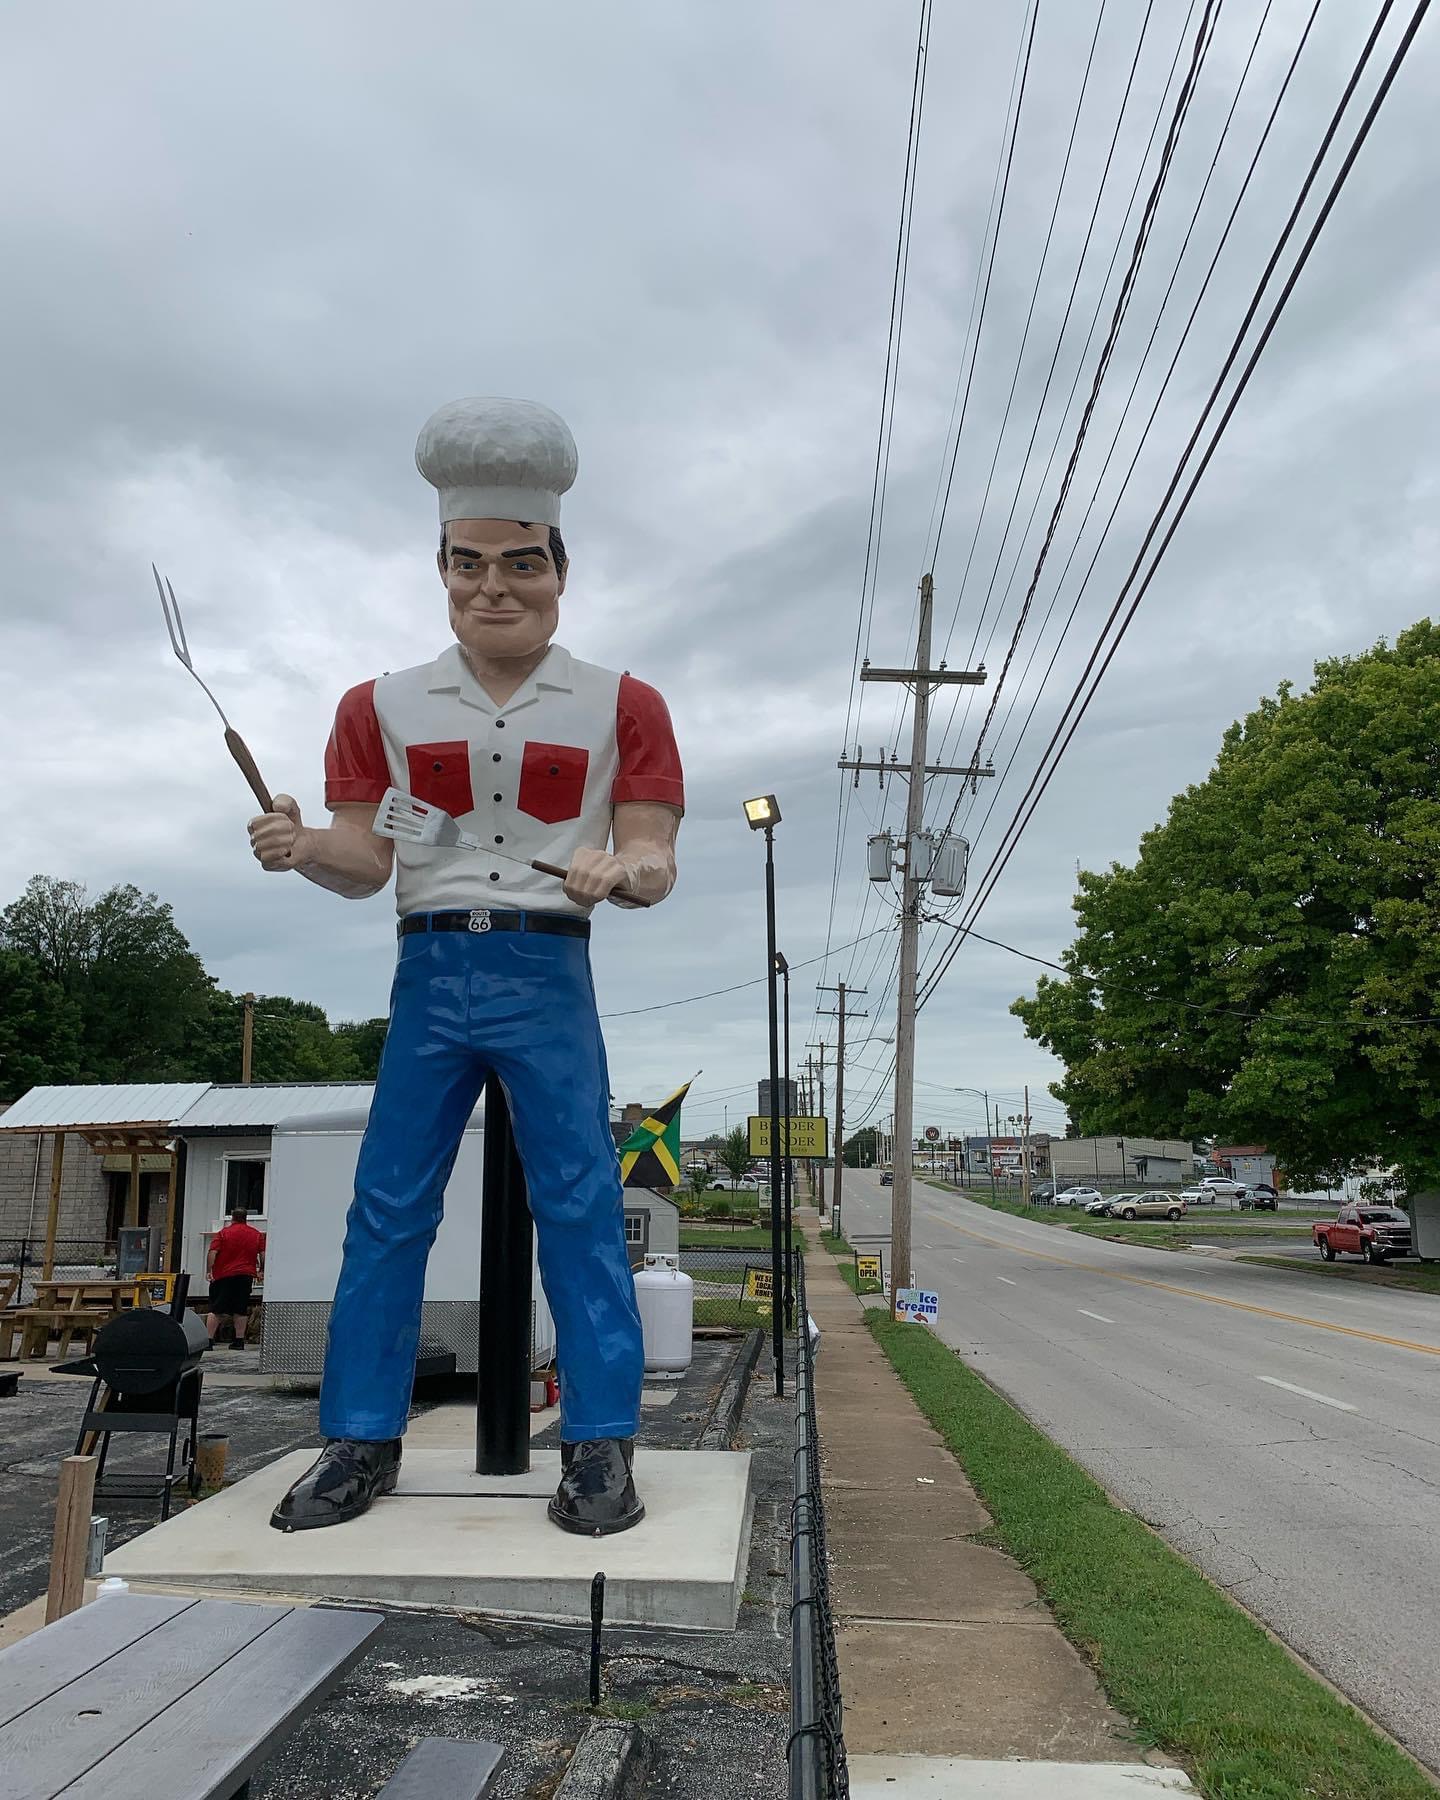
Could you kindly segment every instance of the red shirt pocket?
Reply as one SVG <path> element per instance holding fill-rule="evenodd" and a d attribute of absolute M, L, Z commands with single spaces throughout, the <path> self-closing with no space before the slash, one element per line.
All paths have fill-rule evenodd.
<path fill-rule="evenodd" d="M 589 757 L 589 750 L 542 742 L 529 742 L 524 746 L 518 801 L 520 810 L 548 825 L 577 818 L 582 807 Z"/>
<path fill-rule="evenodd" d="M 442 809 L 454 817 L 461 817 L 474 810 L 468 743 L 463 740 L 407 746 L 406 753 L 410 790 L 416 798 Z"/>

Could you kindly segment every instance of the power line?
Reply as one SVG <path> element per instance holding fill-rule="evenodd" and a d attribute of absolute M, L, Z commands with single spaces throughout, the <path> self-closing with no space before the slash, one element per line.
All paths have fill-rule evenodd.
<path fill-rule="evenodd" d="M 1327 1018 L 1304 1014 L 1278 1013 L 1272 1008 L 1261 1011 L 1244 1010 L 1209 1003 L 1189 1002 L 1104 975 L 1091 975 L 978 932 L 971 927 L 933 915 L 927 915 L 927 922 L 945 925 L 963 938 L 971 937 L 1023 959 L 1057 971 L 1072 982 L 1089 986 L 1108 987 L 1197 1013 L 1283 1024 L 1301 1024 L 1330 1027 L 1440 1024 L 1440 1015 L 1394 1017 L 1387 1015 L 1344 1018 Z"/>
<path fill-rule="evenodd" d="M 982 837 L 1024 741 L 1093 574 L 1196 319 L 1317 16 L 1321 0 L 1315 1 L 1278 91 L 1227 220 L 1136 445 L 1088 565 L 1026 715 L 1011 755 L 999 776 L 977 834 Z M 1029 673 L 1072 566 L 1121 437 L 1203 207 L 1270 10 L 1268 0 L 1234 96 L 1145 347 L 1141 353 L 1126 401 L 1062 570 L 1057 579 L 1038 634 L 1021 676 L 1022 684 Z M 1011 699 L 1000 731 L 1003 737 L 1018 701 L 1018 694 Z M 945 829 L 954 828 L 961 792 Z"/>
<path fill-rule="evenodd" d="M 1419 1 L 1344 158 L 1185 491 L 1083 700 L 1079 697 L 1089 681 L 1104 642 L 1132 587 L 1228 376 L 1233 367 L 1268 286 L 1394 3 L 1385 1 L 1309 168 L 1298 196 L 1262 274 L 1228 354 L 1118 596 L 1037 770 L 967 911 L 967 924 L 979 915 L 1044 794 L 1149 587 L 1303 271 L 1429 7 L 1430 0 Z M 1078 710 L 1061 743 L 1061 734 L 1078 701 Z"/>
<path fill-rule="evenodd" d="M 763 975 L 753 979 L 731 985 L 720 989 L 641 1007 L 612 1011 L 598 1015 L 603 1019 L 623 1017 L 663 1010 L 733 993 L 757 985 L 764 985 L 769 977 Z M 816 965 L 826 960 L 826 954 L 790 964 L 792 971 Z M 881 927 L 879 931 L 866 935 L 875 936 L 893 928 Z M 854 946 L 847 944 L 838 947 L 837 954 Z"/>

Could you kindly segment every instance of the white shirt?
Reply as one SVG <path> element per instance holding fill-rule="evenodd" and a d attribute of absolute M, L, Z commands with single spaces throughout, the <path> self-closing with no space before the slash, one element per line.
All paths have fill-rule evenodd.
<path fill-rule="evenodd" d="M 435 661 L 364 683 L 342 697 L 326 752 L 326 804 L 377 803 L 391 785 L 445 810 L 468 832 L 525 864 L 536 858 L 566 869 L 577 847 L 609 848 L 614 804 L 628 801 L 659 802 L 683 809 L 683 775 L 667 708 L 657 691 L 631 677 L 581 661 L 557 644 L 508 702 L 497 706 L 473 674 L 458 644 L 452 644 Z M 398 913 L 494 906 L 587 916 L 590 909 L 569 900 L 558 879 L 487 853 L 423 847 L 396 841 Z"/>

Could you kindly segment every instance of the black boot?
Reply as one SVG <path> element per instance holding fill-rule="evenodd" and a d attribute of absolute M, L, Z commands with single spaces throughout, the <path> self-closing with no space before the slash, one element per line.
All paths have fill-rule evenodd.
<path fill-rule="evenodd" d="M 548 1508 L 549 1516 L 560 1528 L 576 1534 L 602 1536 L 630 1529 L 644 1518 L 644 1507 L 636 1493 L 632 1475 L 634 1438 L 607 1438 L 562 1445 L 562 1478 Z"/>
<path fill-rule="evenodd" d="M 329 1440 L 317 1461 L 291 1488 L 272 1513 L 271 1526 L 285 1532 L 324 1527 L 348 1521 L 367 1511 L 375 1497 L 393 1492 L 397 1483 L 401 1451 L 400 1440 L 366 1441 L 341 1438 Z"/>

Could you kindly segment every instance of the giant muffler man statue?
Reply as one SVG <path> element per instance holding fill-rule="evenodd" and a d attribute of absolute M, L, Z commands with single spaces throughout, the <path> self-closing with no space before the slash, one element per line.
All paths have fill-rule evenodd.
<path fill-rule="evenodd" d="M 562 1476 L 548 1513 L 560 1528 L 589 1535 L 625 1530 L 644 1517 L 631 1472 L 643 1372 L 642 1333 L 624 1235 L 621 1181 L 609 1117 L 609 1083 L 588 958 L 589 912 L 601 901 L 662 901 L 676 881 L 675 841 L 683 806 L 682 771 L 665 702 L 651 686 L 576 658 L 554 641 L 569 562 L 559 528 L 560 500 L 576 478 L 577 453 L 566 423 L 540 404 L 476 397 L 441 407 L 420 432 L 415 462 L 440 495 L 439 567 L 455 642 L 433 661 L 358 685 L 342 697 L 324 759 L 328 827 L 307 826 L 289 795 L 248 826 L 254 853 L 265 870 L 295 872 L 345 898 L 372 896 L 396 874 L 399 943 L 389 1028 L 359 1161 L 329 1331 L 321 1395 L 322 1455 L 276 1507 L 271 1524 L 285 1531 L 342 1524 L 396 1486 L 419 1338 L 425 1269 L 460 1138 L 489 1072 L 504 1085 L 535 1222 L 541 1278 L 555 1322 L 561 1395 Z M 374 834 L 377 805 L 392 786 L 445 810 L 484 846 L 473 851 L 418 846 Z M 527 866 L 532 858 L 569 870 L 562 883 Z"/>

